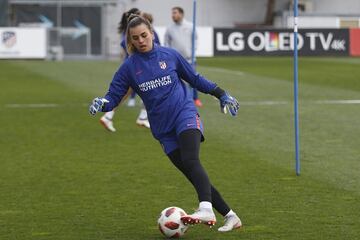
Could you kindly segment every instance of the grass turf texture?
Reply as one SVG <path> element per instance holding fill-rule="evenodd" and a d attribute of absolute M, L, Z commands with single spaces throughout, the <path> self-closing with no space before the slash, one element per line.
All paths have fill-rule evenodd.
<path fill-rule="evenodd" d="M 94 96 L 104 94 L 117 66 L 116 62 L 76 62 L 0 61 L 0 81 L 1 85 L 0 104 L 0 239 L 163 239 L 155 223 L 161 210 L 172 205 L 178 206 L 190 212 L 198 206 L 194 190 L 181 174 L 173 167 L 147 129 L 139 128 L 134 123 L 140 108 L 119 107 L 115 117 L 115 125 L 118 131 L 114 134 L 105 131 L 98 122 L 98 117 L 89 116 L 87 106 Z M 296 178 L 294 167 L 294 152 L 292 62 L 291 58 L 223 58 L 199 59 L 199 71 L 240 99 L 241 108 L 237 119 L 220 114 L 217 102 L 207 95 L 200 95 L 205 105 L 200 111 L 205 128 L 206 140 L 201 149 L 201 158 L 214 184 L 233 208 L 238 212 L 244 223 L 243 230 L 223 234 L 203 226 L 191 227 L 183 239 L 358 239 L 360 235 L 360 167 L 359 130 L 360 104 L 319 104 L 318 100 L 360 99 L 360 59 L 342 58 L 300 58 L 300 88 L 301 176 Z M 51 107 L 26 107 L 26 104 L 58 104 Z M 263 101 L 277 101 L 283 103 L 275 105 L 257 104 Z M 222 223 L 219 215 L 218 226 Z"/>

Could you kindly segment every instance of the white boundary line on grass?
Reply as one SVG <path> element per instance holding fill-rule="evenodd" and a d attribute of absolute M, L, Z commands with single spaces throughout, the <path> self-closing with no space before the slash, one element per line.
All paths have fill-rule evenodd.
<path fill-rule="evenodd" d="M 315 101 L 315 103 L 320 104 L 360 104 L 360 100 L 317 100 L 319 101 Z"/>
<path fill-rule="evenodd" d="M 240 105 L 243 106 L 255 106 L 260 105 L 258 106 L 271 105 L 286 105 L 290 103 L 291 102 L 283 101 L 244 101 L 240 101 Z"/>
<path fill-rule="evenodd" d="M 5 104 L 5 108 L 55 108 L 60 106 L 60 104 L 56 104 L 50 103 L 52 104 L 39 103 L 35 104 L 31 103 L 32 104 Z"/>
<path fill-rule="evenodd" d="M 312 103 L 321 105 L 325 104 L 330 105 L 335 105 L 354 104 L 360 104 L 360 100 L 316 100 L 314 101 L 307 101 L 304 103 Z M 250 105 L 248 106 L 255 105 L 281 105 L 292 104 L 292 102 L 286 101 L 247 101 L 241 102 L 240 100 L 240 105 Z"/>
<path fill-rule="evenodd" d="M 222 68 L 212 67 L 207 67 L 201 66 L 201 68 L 205 68 L 207 70 L 220 73 L 224 73 L 236 75 L 243 76 L 245 75 L 245 73 L 240 71 L 234 70 L 230 70 Z"/>
<path fill-rule="evenodd" d="M 32 103 L 30 104 L 5 104 L 4 107 L 7 108 L 55 108 L 65 106 L 65 104 L 58 104 L 52 103 L 48 104 L 42 103 L 38 103 L 34 104 Z M 262 106 L 279 105 L 283 105 L 292 104 L 292 102 L 288 101 L 240 101 L 240 105 L 245 106 Z M 306 101 L 306 103 L 312 103 L 322 105 L 322 104 L 331 105 L 337 105 L 360 104 L 360 100 L 318 100 L 314 101 Z M 87 104 L 83 103 L 82 106 L 87 106 L 90 104 Z M 78 104 L 73 104 L 76 105 Z"/>

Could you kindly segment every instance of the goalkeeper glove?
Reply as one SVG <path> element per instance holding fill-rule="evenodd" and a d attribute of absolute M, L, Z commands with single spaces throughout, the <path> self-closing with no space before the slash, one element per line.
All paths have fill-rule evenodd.
<path fill-rule="evenodd" d="M 240 106 L 238 102 L 235 98 L 231 96 L 226 92 L 218 99 L 220 100 L 220 104 L 221 112 L 225 114 L 227 113 L 227 109 L 229 111 L 232 116 L 236 116 L 239 108 Z"/>
<path fill-rule="evenodd" d="M 105 104 L 109 102 L 108 100 L 104 98 L 96 97 L 92 102 L 92 103 L 89 108 L 89 111 L 91 115 L 95 115 L 98 111 L 102 111 L 102 110 L 105 105 Z"/>

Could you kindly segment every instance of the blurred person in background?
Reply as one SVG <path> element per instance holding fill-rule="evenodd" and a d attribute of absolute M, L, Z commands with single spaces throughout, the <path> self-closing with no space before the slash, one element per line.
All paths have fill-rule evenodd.
<path fill-rule="evenodd" d="M 141 12 L 138 8 L 133 8 L 123 14 L 121 20 L 119 24 L 118 31 L 121 36 L 121 41 L 120 46 L 121 44 L 120 56 L 121 62 L 124 62 L 129 56 L 126 45 L 126 31 L 127 27 L 128 19 L 131 14 L 141 15 L 145 18 L 152 24 L 153 18 L 150 13 Z M 115 114 L 115 110 L 107 112 L 100 118 L 100 123 L 108 130 L 112 132 L 117 131 L 113 125 L 113 119 Z M 143 105 L 136 121 L 137 125 L 146 127 L 150 128 L 146 110 Z M 128 106 L 135 106 L 135 99 L 136 93 L 129 88 L 128 94 L 122 100 L 126 100 L 130 94 L 130 98 L 128 101 Z M 155 43 L 160 44 L 158 34 L 154 31 L 154 39 Z"/>
<path fill-rule="evenodd" d="M 208 176 L 199 159 L 200 143 L 204 140 L 202 123 L 197 109 L 184 81 L 185 81 L 204 93 L 211 94 L 220 100 L 220 110 L 225 113 L 226 108 L 232 116 L 236 116 L 239 106 L 238 101 L 214 83 L 208 80 L 196 72 L 192 66 L 174 49 L 163 47 L 154 43 L 154 35 L 152 25 L 143 17 L 136 15 L 131 15 L 127 31 L 127 49 L 130 56 L 119 68 L 114 75 L 107 94 L 103 97 L 96 97 L 92 102 L 89 108 L 90 114 L 94 115 L 98 112 L 110 111 L 120 103 L 130 87 L 140 96 L 148 111 L 152 134 L 160 143 L 165 153 L 176 167 L 182 172 L 194 187 L 198 195 L 199 209 L 192 214 L 183 216 L 181 220 L 186 224 L 194 224 L 203 223 L 212 227 L 216 222 L 216 217 L 213 211 L 214 207 L 224 218 L 224 224 L 217 231 L 225 232 L 242 227 L 241 220 L 229 206 L 211 183 Z"/>
<path fill-rule="evenodd" d="M 195 68 L 195 63 L 196 62 L 192 63 L 192 44 L 193 24 L 184 18 L 184 12 L 183 8 L 179 7 L 172 7 L 172 17 L 173 23 L 166 29 L 164 46 L 170 47 L 175 49 Z M 189 88 L 193 93 L 193 98 L 194 102 L 197 107 L 201 107 L 202 103 L 198 97 L 197 89 L 193 88 L 193 89 Z M 195 37 L 196 39 L 196 34 Z"/>
<path fill-rule="evenodd" d="M 118 32 L 121 36 L 121 40 L 120 45 L 121 46 L 120 51 L 120 61 L 121 63 L 125 61 L 128 56 L 126 49 L 126 40 L 125 42 L 126 36 L 126 30 L 128 21 L 128 17 L 132 14 L 138 14 L 138 15 L 142 12 L 137 8 L 133 8 L 128 11 L 123 13 L 121 19 L 119 23 Z M 113 124 L 113 120 L 115 113 L 115 107 L 114 109 L 110 111 L 105 113 L 100 119 L 100 123 L 108 130 L 111 132 L 116 132 L 116 130 Z M 131 94 L 131 90 L 130 89 L 124 98 L 124 101 Z"/>

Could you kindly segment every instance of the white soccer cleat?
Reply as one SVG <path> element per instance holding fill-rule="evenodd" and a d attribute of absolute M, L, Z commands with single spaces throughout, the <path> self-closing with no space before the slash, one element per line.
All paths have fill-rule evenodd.
<path fill-rule="evenodd" d="M 150 124 L 147 118 L 137 118 L 136 123 L 137 125 L 142 126 L 148 128 L 150 128 Z"/>
<path fill-rule="evenodd" d="M 130 98 L 127 103 L 127 106 L 130 107 L 135 107 L 136 103 L 136 102 L 135 98 Z"/>
<path fill-rule="evenodd" d="M 235 214 L 225 217 L 224 221 L 224 225 L 222 227 L 218 228 L 218 231 L 222 232 L 226 232 L 230 231 L 234 229 L 240 228 L 242 227 L 242 223 L 239 217 Z"/>
<path fill-rule="evenodd" d="M 113 121 L 110 119 L 108 119 L 105 115 L 100 118 L 100 122 L 105 128 L 111 132 L 116 132 L 116 130 L 113 125 Z"/>
<path fill-rule="evenodd" d="M 182 217 L 181 218 L 182 222 L 186 225 L 190 225 L 202 223 L 207 225 L 210 227 L 214 226 L 216 223 L 216 217 L 212 209 L 201 208 L 203 209 L 199 209 L 194 213 L 193 214 Z"/>

